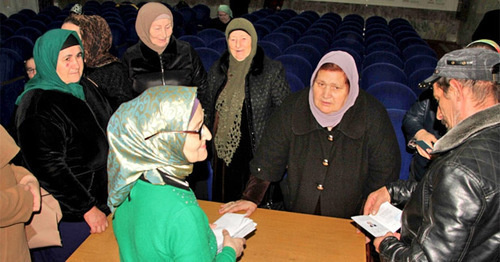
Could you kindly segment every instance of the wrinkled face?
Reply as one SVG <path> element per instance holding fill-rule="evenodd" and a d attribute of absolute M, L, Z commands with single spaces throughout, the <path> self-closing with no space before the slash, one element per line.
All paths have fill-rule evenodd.
<path fill-rule="evenodd" d="M 444 124 L 448 131 L 459 123 L 459 111 L 450 94 L 445 94 L 443 90 L 439 87 L 438 83 L 433 83 L 433 94 L 438 104 L 438 108 L 436 114 L 436 119 L 440 120 Z"/>
<path fill-rule="evenodd" d="M 188 130 L 194 131 L 195 130 L 201 130 L 201 140 L 199 134 L 194 133 L 188 133 L 186 139 L 183 149 L 183 152 L 187 160 L 191 163 L 193 163 L 205 160 L 207 158 L 207 154 L 206 141 L 211 140 L 212 136 L 209 130 L 203 123 L 204 116 L 201 105 L 199 105 L 194 114 L 191 120 L 188 125 Z"/>
<path fill-rule="evenodd" d="M 251 52 L 252 48 L 252 40 L 250 35 L 244 31 L 242 30 L 235 30 L 229 35 L 228 44 L 229 50 L 234 58 L 239 61 L 243 61 L 244 59 L 248 57 Z"/>
<path fill-rule="evenodd" d="M 221 22 L 225 24 L 227 24 L 230 20 L 230 16 L 226 13 L 222 11 L 218 11 L 218 17 Z"/>
<path fill-rule="evenodd" d="M 72 83 L 79 82 L 83 72 L 84 66 L 83 67 L 82 51 L 79 45 L 75 45 L 64 49 L 59 52 L 57 63 L 56 71 L 58 75 L 63 82 L 67 84 Z"/>
<path fill-rule="evenodd" d="M 65 22 L 61 27 L 61 29 L 71 30 L 76 32 L 81 40 L 83 41 L 82 38 L 81 34 L 80 27 L 70 22 Z"/>
<path fill-rule="evenodd" d="M 36 68 L 34 60 L 34 58 L 31 58 L 27 60 L 25 64 L 26 72 L 30 80 L 31 79 L 32 79 L 36 73 Z"/>
<path fill-rule="evenodd" d="M 168 44 L 173 31 L 172 25 L 172 21 L 171 20 L 167 18 L 162 18 L 164 19 L 159 19 L 154 21 L 151 25 L 149 33 L 150 33 L 150 39 L 153 44 L 160 47 L 166 47 Z"/>
<path fill-rule="evenodd" d="M 328 114 L 339 111 L 344 105 L 349 93 L 350 88 L 347 83 L 347 79 L 345 73 L 341 71 L 319 70 L 317 74 L 316 78 L 313 84 L 313 100 L 316 107 L 323 113 Z"/>

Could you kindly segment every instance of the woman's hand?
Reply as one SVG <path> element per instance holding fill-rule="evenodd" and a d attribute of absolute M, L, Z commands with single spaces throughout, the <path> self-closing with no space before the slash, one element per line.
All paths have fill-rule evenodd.
<path fill-rule="evenodd" d="M 230 247 L 234 249 L 236 253 L 236 257 L 240 257 L 245 247 L 246 239 L 244 238 L 232 238 L 229 233 L 226 229 L 224 229 L 222 230 L 223 238 L 223 246 L 226 247 L 226 246 Z"/>
<path fill-rule="evenodd" d="M 84 214 L 84 218 L 86 222 L 89 226 L 91 230 L 90 229 L 90 233 L 101 233 L 105 231 L 108 226 L 108 223 L 106 215 L 95 206 L 88 211 Z"/>
<path fill-rule="evenodd" d="M 364 208 L 363 215 L 373 214 L 374 215 L 377 213 L 382 203 L 391 201 L 390 195 L 386 187 L 385 186 L 371 193 L 370 194 L 367 199 L 365 203 Z"/>
<path fill-rule="evenodd" d="M 225 204 L 221 205 L 219 212 L 220 214 L 229 213 L 234 213 L 240 211 L 245 211 L 246 213 L 246 217 L 250 216 L 255 210 L 256 210 L 257 206 L 256 204 L 250 201 L 246 200 L 239 200 L 237 201 L 232 201 Z"/>
<path fill-rule="evenodd" d="M 41 198 L 40 187 L 37 179 L 32 175 L 26 175 L 21 179 L 19 183 L 24 185 L 24 190 L 26 191 L 30 191 L 33 196 L 33 212 L 36 212 L 40 210 L 41 206 Z"/>

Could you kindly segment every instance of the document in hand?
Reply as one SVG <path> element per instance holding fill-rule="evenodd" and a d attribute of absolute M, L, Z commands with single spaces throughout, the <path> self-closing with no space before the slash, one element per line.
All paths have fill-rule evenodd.
<path fill-rule="evenodd" d="M 242 214 L 227 213 L 222 216 L 216 221 L 214 223 L 216 227 L 213 231 L 216 237 L 218 246 L 218 252 L 221 252 L 223 247 L 223 239 L 222 230 L 225 229 L 229 232 L 230 236 L 234 238 L 242 238 L 244 237 L 256 229 L 256 223 L 251 219 Z"/>
<path fill-rule="evenodd" d="M 388 202 L 384 202 L 380 207 L 378 213 L 375 215 L 365 215 L 355 216 L 351 217 L 355 222 L 375 237 L 379 237 L 383 236 L 388 232 L 396 232 L 401 226 L 401 217 L 402 211 L 392 205 Z"/>

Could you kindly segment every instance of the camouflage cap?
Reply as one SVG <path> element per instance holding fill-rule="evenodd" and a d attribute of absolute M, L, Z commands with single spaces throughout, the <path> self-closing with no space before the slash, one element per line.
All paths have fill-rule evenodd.
<path fill-rule="evenodd" d="M 499 83 L 499 76 L 498 67 L 500 63 L 500 54 L 491 50 L 476 48 L 467 48 L 465 49 L 461 49 L 450 52 L 444 55 L 438 62 L 433 75 L 426 79 L 422 83 L 418 84 L 420 88 L 425 88 L 432 87 L 432 84 L 441 77 L 445 77 L 459 79 L 484 80 Z"/>

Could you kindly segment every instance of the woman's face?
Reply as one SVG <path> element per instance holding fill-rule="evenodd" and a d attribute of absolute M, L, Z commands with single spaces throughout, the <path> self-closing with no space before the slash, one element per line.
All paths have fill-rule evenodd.
<path fill-rule="evenodd" d="M 205 160 L 207 157 L 206 141 L 211 140 L 212 136 L 208 128 L 203 123 L 204 116 L 201 105 L 199 105 L 196 110 L 191 120 L 188 125 L 188 130 L 192 131 L 196 130 L 200 130 L 202 132 L 199 134 L 188 133 L 186 139 L 183 149 L 183 152 L 187 160 L 191 163 L 193 163 Z"/>
<path fill-rule="evenodd" d="M 168 44 L 173 31 L 172 25 L 172 21 L 171 20 L 167 18 L 162 18 L 164 19 L 159 19 L 154 21 L 151 25 L 149 33 L 150 33 L 150 39 L 153 44 L 160 47 L 166 47 Z"/>
<path fill-rule="evenodd" d="M 79 82 L 83 72 L 84 66 L 83 67 L 82 51 L 80 45 L 75 45 L 64 49 L 59 52 L 57 63 L 56 71 L 61 80 L 66 84 Z"/>
<path fill-rule="evenodd" d="M 65 22 L 61 27 L 61 29 L 64 29 L 74 31 L 77 33 L 80 39 L 80 40 L 84 41 L 82 39 L 80 28 L 80 27 L 70 22 Z"/>
<path fill-rule="evenodd" d="M 221 22 L 225 24 L 226 24 L 230 21 L 230 17 L 229 14 L 226 13 L 222 11 L 218 11 L 218 17 Z"/>
<path fill-rule="evenodd" d="M 339 111 L 344 105 L 349 93 L 350 88 L 347 82 L 346 74 L 342 71 L 319 70 L 317 74 L 316 78 L 313 84 L 313 100 L 316 107 L 323 113 L 328 114 Z"/>
<path fill-rule="evenodd" d="M 26 72 L 29 78 L 30 79 L 31 79 L 35 76 L 36 72 L 36 66 L 34 60 L 34 58 L 31 58 L 26 61 L 25 66 Z"/>
<path fill-rule="evenodd" d="M 231 32 L 229 36 L 228 46 L 231 53 L 234 58 L 239 61 L 243 61 L 244 59 L 248 57 L 252 49 L 252 40 L 250 35 L 244 31 L 242 30 L 236 30 L 232 32 Z"/>

